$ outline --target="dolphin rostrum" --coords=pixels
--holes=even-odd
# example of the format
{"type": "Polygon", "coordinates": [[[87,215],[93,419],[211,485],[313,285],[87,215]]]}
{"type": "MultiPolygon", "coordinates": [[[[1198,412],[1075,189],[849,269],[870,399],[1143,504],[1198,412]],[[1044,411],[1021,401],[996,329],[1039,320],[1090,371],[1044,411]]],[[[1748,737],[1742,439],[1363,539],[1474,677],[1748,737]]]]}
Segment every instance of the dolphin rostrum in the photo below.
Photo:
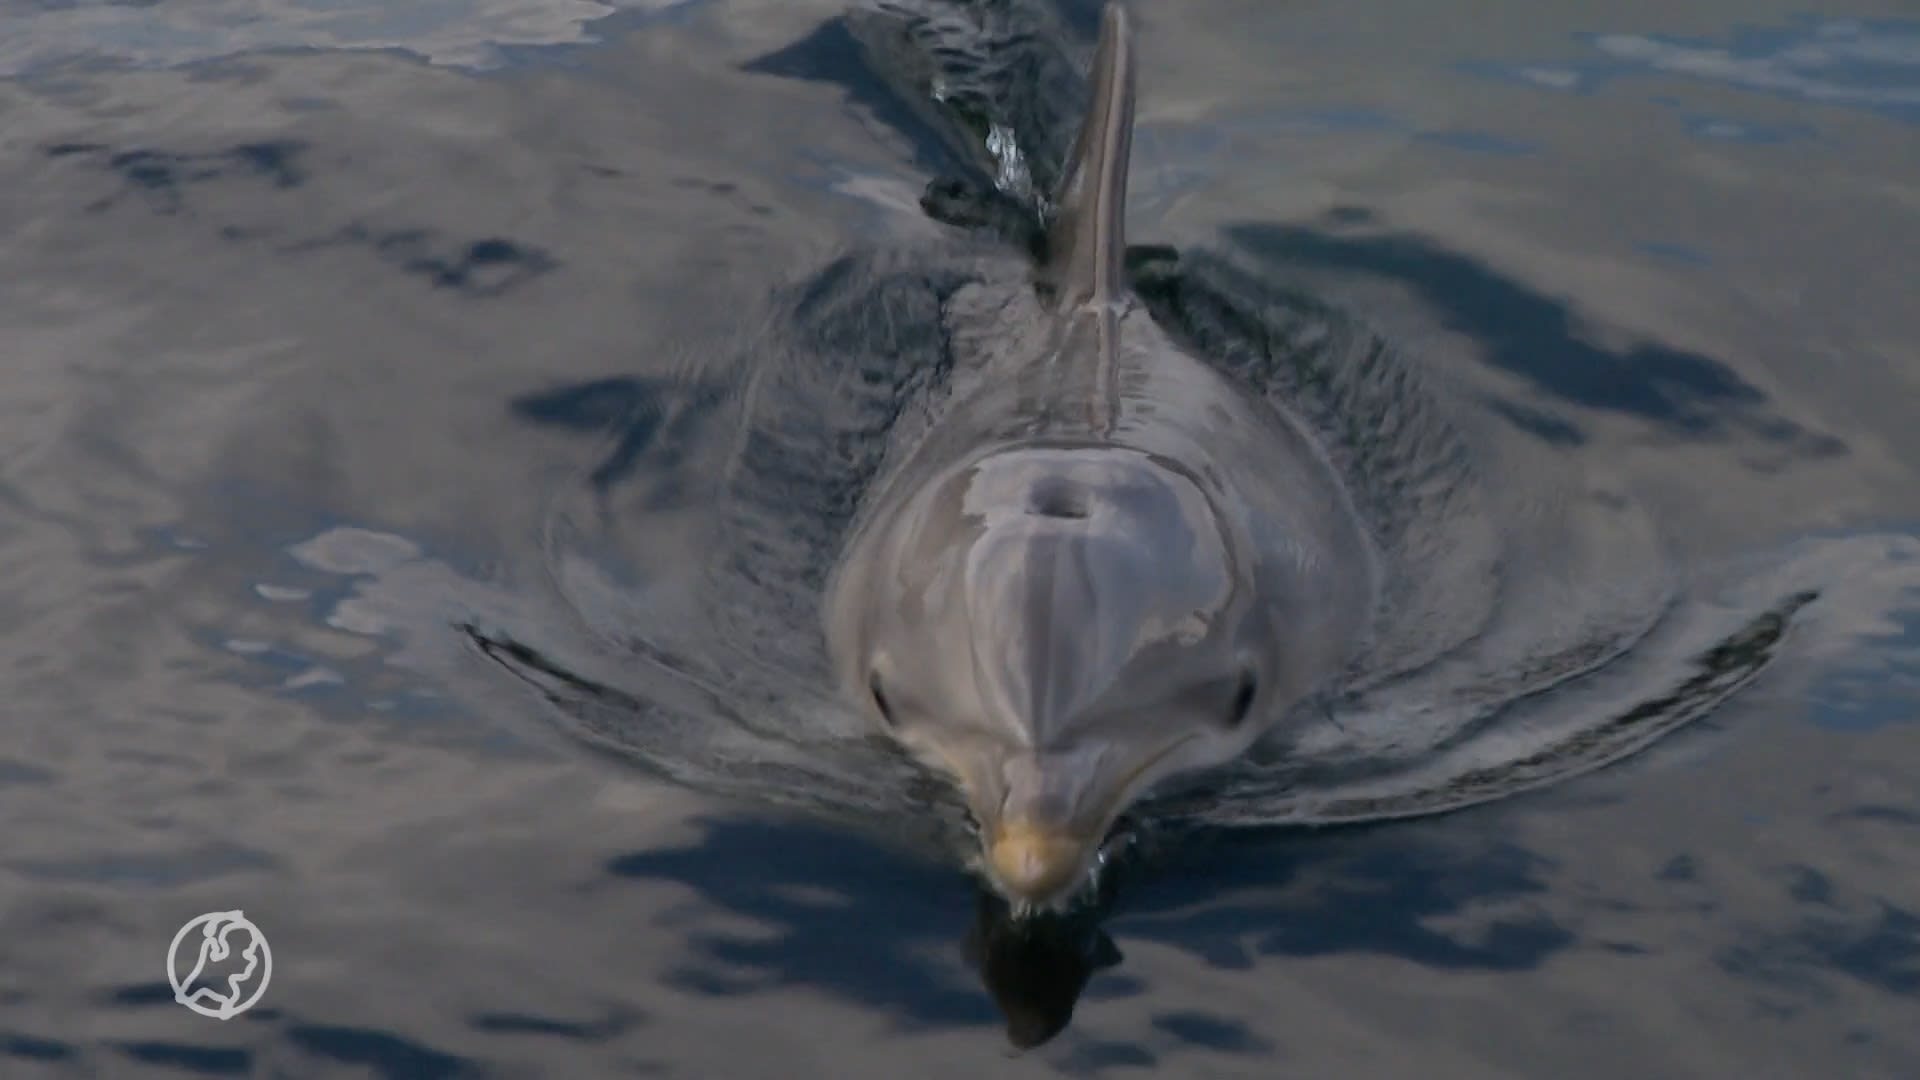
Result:
{"type": "Polygon", "coordinates": [[[1040,272],[965,288],[948,303],[949,328],[969,362],[956,364],[950,393],[910,447],[896,449],[833,574],[824,618],[838,678],[895,741],[958,784],[981,835],[980,869],[1000,893],[1025,907],[1064,905],[1089,880],[1103,841],[1122,811],[1157,781],[1230,762],[1265,736],[1283,737],[1293,707],[1335,677],[1359,649],[1373,618],[1377,576],[1374,550],[1335,471],[1308,431],[1282,409],[1176,345],[1131,294],[1124,271],[1124,215],[1134,107],[1135,58],[1127,12],[1115,1],[1105,7],[1093,69],[1091,104],[1059,186],[1040,272]]]}

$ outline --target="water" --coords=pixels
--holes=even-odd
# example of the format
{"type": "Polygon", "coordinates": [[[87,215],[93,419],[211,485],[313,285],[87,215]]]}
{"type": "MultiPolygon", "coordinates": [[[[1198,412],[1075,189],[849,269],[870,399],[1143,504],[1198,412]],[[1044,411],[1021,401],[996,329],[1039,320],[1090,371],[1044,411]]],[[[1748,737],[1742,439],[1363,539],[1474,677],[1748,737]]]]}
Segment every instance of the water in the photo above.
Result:
{"type": "MultiPolygon", "coordinates": [[[[1412,790],[1427,791],[1651,702],[1667,718],[1702,646],[1813,590],[1741,692],[1623,763],[1458,814],[1331,830],[1168,834],[1114,890],[1107,918],[1014,936],[901,805],[938,797],[849,732],[832,756],[671,722],[711,706],[581,643],[683,599],[628,576],[697,563],[702,515],[754,344],[789,334],[769,312],[855,243],[936,238],[915,200],[951,151],[859,65],[828,4],[280,6],[17,4],[1,14],[0,321],[9,355],[0,401],[0,650],[10,706],[0,781],[8,837],[0,863],[0,1048],[7,1075],[1043,1075],[1156,1067],[1172,1075],[1911,1075],[1920,1069],[1917,636],[1914,246],[1920,239],[1920,25],[1865,6],[1816,18],[1762,5],[1616,6],[1604,16],[1518,3],[1456,19],[1421,5],[1307,10],[1235,3],[1143,4],[1134,240],[1240,254],[1266,282],[1360,313],[1505,466],[1501,536],[1568,501],[1538,473],[1593,477],[1652,522],[1660,555],[1530,578],[1567,588],[1519,611],[1536,627],[1646,574],[1678,576],[1683,618],[1638,639],[1619,678],[1582,681],[1497,741],[1408,753],[1412,790]],[[242,907],[272,941],[274,976],[259,1008],[221,1024],[172,1003],[164,946],[191,916],[242,907]],[[504,633],[553,662],[530,694],[455,623],[504,633]],[[1069,1028],[1011,1060],[994,989],[1021,1031],[1042,1026],[1088,980],[1069,1028]],[[653,780],[632,769],[636,729],[663,740],[644,761],[707,789],[780,796],[772,807],[653,780]]],[[[1247,798],[1264,819],[1357,816],[1247,798]]],[[[1349,739],[1391,733],[1341,713],[1349,739]]]]}

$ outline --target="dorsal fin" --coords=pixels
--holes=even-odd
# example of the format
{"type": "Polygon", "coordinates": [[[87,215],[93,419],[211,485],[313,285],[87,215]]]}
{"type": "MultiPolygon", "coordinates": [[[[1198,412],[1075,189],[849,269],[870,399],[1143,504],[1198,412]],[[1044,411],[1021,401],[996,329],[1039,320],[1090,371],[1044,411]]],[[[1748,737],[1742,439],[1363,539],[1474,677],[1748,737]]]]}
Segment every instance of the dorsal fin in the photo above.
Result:
{"type": "Polygon", "coordinates": [[[1108,303],[1123,293],[1124,220],[1134,107],[1134,60],[1129,19],[1119,0],[1109,0],[1104,9],[1092,74],[1090,104],[1055,198],[1057,213],[1048,235],[1046,275],[1055,287],[1057,303],[1063,310],[1091,303],[1108,303]]]}

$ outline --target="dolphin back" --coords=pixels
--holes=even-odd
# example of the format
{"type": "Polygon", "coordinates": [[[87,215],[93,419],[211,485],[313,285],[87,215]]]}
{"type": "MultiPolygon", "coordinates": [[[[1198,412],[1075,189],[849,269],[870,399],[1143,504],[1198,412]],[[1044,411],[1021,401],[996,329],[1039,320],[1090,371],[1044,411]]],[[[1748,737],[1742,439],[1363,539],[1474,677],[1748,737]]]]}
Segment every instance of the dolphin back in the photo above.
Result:
{"type": "Polygon", "coordinates": [[[1124,220],[1135,101],[1134,57],[1129,19],[1119,0],[1111,0],[1104,9],[1093,69],[1089,107],[1055,196],[1056,215],[1047,236],[1045,278],[1052,284],[1060,309],[1111,303],[1124,291],[1123,263],[1125,250],[1124,220]]]}

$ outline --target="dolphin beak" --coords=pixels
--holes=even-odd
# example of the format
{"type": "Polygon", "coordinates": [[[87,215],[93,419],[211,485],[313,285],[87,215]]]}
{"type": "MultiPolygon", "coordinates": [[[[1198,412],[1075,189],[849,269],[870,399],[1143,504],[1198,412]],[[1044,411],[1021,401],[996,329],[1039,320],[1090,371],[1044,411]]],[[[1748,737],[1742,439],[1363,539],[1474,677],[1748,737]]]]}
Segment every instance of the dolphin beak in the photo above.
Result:
{"type": "Polygon", "coordinates": [[[1132,800],[1142,779],[1151,779],[1154,767],[1189,741],[1178,737],[1144,757],[1117,753],[1111,744],[1097,744],[1075,753],[1023,754],[983,759],[972,771],[959,772],[983,829],[985,867],[998,890],[1010,900],[1039,907],[1065,900],[1086,880],[1113,821],[1132,800]]]}
{"type": "Polygon", "coordinates": [[[995,882],[1013,899],[1033,904],[1045,904],[1067,892],[1084,878],[1095,843],[1060,828],[1028,820],[1016,819],[999,824],[992,832],[987,847],[987,862],[995,882]]]}
{"type": "Polygon", "coordinates": [[[985,780],[968,786],[983,828],[985,867],[995,887],[1010,900],[1040,907],[1064,899],[1086,880],[1092,859],[1118,806],[1113,805],[1108,753],[1098,746],[1075,752],[1034,753],[1030,751],[994,756],[973,774],[985,780]]]}

